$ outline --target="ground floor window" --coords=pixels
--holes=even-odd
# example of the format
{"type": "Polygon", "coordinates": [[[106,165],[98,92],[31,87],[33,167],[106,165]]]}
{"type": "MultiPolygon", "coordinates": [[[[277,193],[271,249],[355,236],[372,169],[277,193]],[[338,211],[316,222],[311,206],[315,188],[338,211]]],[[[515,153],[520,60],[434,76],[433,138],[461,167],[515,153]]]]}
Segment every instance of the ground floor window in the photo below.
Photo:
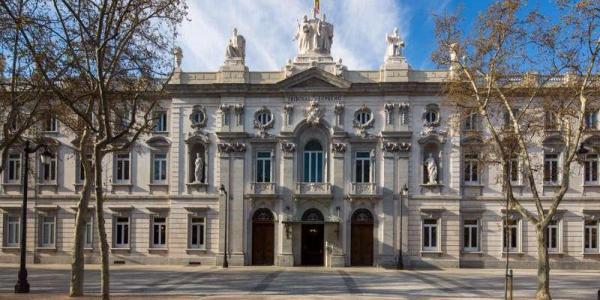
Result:
{"type": "Polygon", "coordinates": [[[559,242],[560,238],[559,231],[559,222],[555,220],[552,220],[549,224],[546,231],[545,235],[545,240],[546,246],[549,252],[559,252],[559,242]]]}
{"type": "Polygon", "coordinates": [[[508,220],[508,223],[503,223],[503,248],[506,253],[508,251],[513,252],[518,252],[519,248],[519,229],[518,231],[519,224],[519,220],[508,220]]]}
{"type": "Polygon", "coordinates": [[[115,219],[114,234],[113,232],[114,240],[114,248],[128,248],[129,246],[129,217],[118,217],[115,219]]]}
{"type": "Polygon", "coordinates": [[[479,221],[476,219],[472,219],[468,220],[464,220],[463,229],[463,242],[464,250],[468,252],[474,252],[479,251],[479,221]]]}
{"type": "Polygon", "coordinates": [[[423,222],[423,246],[422,244],[423,251],[438,251],[438,219],[424,219],[423,222]]]}
{"type": "Polygon", "coordinates": [[[190,248],[195,249],[205,249],[206,245],[205,246],[206,226],[206,221],[205,217],[194,216],[190,218],[189,241],[190,248]]]}
{"type": "Polygon", "coordinates": [[[152,247],[155,248],[165,248],[166,246],[166,234],[167,230],[166,219],[165,217],[153,217],[152,232],[152,247]]]}
{"type": "Polygon", "coordinates": [[[19,247],[20,239],[20,217],[16,216],[12,216],[8,215],[6,218],[5,228],[4,232],[5,240],[5,247],[19,247]]]}
{"type": "Polygon", "coordinates": [[[84,248],[91,249],[93,246],[93,222],[92,218],[89,218],[86,222],[85,226],[84,239],[84,248]]]}
{"type": "Polygon", "coordinates": [[[587,252],[598,252],[598,221],[592,220],[587,220],[585,221],[584,230],[584,251],[587,252]]]}

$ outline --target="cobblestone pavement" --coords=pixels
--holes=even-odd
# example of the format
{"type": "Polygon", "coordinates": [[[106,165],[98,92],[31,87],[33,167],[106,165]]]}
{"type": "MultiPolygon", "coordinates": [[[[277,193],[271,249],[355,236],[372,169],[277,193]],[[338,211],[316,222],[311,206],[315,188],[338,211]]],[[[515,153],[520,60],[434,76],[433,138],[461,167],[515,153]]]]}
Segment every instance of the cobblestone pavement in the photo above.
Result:
{"type": "MultiPolygon", "coordinates": [[[[111,290],[116,299],[254,299],[422,299],[445,299],[468,298],[493,299],[503,298],[504,277],[502,269],[457,269],[426,271],[401,271],[376,268],[322,268],[236,267],[222,269],[217,267],[183,266],[111,266],[111,290]]],[[[32,265],[28,268],[32,294],[26,295],[16,295],[12,293],[16,279],[17,265],[0,265],[0,299],[68,299],[69,265],[32,265]]],[[[553,271],[551,287],[554,299],[595,299],[600,288],[600,271],[553,271]]],[[[535,270],[514,270],[515,298],[530,299],[535,295],[535,270]]],[[[86,294],[93,295],[99,293],[99,273],[97,265],[91,265],[86,272],[86,294]]]]}

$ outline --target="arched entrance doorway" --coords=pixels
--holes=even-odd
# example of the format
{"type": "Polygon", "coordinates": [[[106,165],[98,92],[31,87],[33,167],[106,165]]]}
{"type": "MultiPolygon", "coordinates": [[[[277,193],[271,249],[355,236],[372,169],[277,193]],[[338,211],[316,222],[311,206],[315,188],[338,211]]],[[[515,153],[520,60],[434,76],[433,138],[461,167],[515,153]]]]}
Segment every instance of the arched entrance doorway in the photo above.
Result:
{"type": "Polygon", "coordinates": [[[358,209],[353,214],[351,220],[351,266],[373,266],[373,216],[369,210],[365,209],[358,209]]]}
{"type": "Polygon", "coordinates": [[[315,265],[322,266],[324,261],[324,218],[321,212],[317,209],[311,208],[304,213],[302,217],[302,238],[301,265],[315,265]]]}
{"type": "Polygon", "coordinates": [[[266,208],[261,208],[256,211],[253,216],[252,227],[252,265],[274,265],[274,217],[271,211],[266,208]]]}

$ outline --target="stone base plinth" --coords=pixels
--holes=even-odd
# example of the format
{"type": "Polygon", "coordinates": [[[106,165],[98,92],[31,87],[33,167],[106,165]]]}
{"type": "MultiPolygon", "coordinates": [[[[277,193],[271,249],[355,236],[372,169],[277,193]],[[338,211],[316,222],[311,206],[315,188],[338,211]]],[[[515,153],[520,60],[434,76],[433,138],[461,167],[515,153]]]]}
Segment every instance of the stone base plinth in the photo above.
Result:
{"type": "Polygon", "coordinates": [[[288,267],[294,266],[294,259],[292,254],[283,254],[276,257],[276,261],[275,263],[277,266],[288,267]]]}

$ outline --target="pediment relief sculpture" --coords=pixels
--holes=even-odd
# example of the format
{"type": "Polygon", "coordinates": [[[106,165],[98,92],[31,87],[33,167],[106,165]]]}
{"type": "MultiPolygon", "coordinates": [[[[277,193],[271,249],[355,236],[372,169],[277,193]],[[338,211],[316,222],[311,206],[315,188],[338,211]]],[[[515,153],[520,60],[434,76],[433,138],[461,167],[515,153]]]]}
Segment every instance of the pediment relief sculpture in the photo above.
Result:
{"type": "Polygon", "coordinates": [[[294,143],[288,142],[282,142],[281,145],[281,150],[286,153],[291,153],[295,152],[296,146],[294,143]]]}
{"type": "Polygon", "coordinates": [[[218,145],[218,149],[220,153],[229,153],[238,152],[242,153],[246,151],[246,145],[243,143],[219,143],[218,145]]]}
{"type": "Polygon", "coordinates": [[[335,153],[345,153],[346,151],[346,144],[342,143],[333,143],[332,146],[332,151],[335,153]]]}
{"type": "Polygon", "coordinates": [[[406,142],[399,143],[393,142],[384,142],[382,148],[383,151],[388,152],[406,152],[411,150],[411,144],[406,142]]]}

